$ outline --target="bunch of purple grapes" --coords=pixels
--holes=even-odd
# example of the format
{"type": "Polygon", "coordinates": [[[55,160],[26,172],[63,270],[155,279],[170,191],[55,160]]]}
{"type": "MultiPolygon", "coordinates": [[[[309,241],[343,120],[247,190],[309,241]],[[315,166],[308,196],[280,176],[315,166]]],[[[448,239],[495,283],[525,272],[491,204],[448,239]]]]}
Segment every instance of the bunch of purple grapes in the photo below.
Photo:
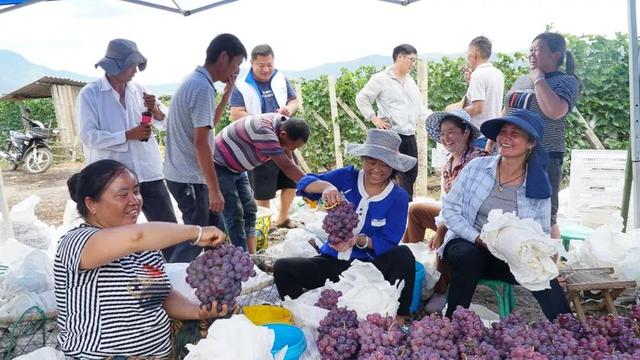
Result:
{"type": "Polygon", "coordinates": [[[336,307],[339,299],[343,292],[330,289],[321,290],[320,297],[314,305],[323,309],[330,310],[336,307]]]}
{"type": "Polygon", "coordinates": [[[366,320],[360,321],[357,331],[360,338],[360,351],[358,355],[358,359],[376,359],[387,360],[400,359],[405,350],[402,346],[405,339],[405,335],[402,330],[400,325],[390,316],[383,317],[381,314],[376,313],[367,315],[366,320]]]}
{"type": "Polygon", "coordinates": [[[412,322],[410,326],[410,333],[407,339],[411,352],[411,359],[418,360],[436,358],[439,356],[443,359],[458,359],[460,358],[456,341],[456,332],[451,322],[448,318],[433,314],[418,321],[412,322]]]}
{"type": "Polygon", "coordinates": [[[480,354],[481,351],[486,352],[498,352],[494,348],[490,349],[486,346],[492,346],[487,344],[480,351],[480,347],[483,341],[487,339],[487,329],[485,328],[481,318],[472,311],[459,306],[458,305],[452,316],[452,320],[451,322],[455,331],[459,351],[467,357],[485,355],[490,356],[487,354],[480,354]]]}
{"type": "Polygon", "coordinates": [[[340,244],[350,240],[353,236],[353,229],[357,226],[359,221],[358,216],[351,203],[344,201],[335,207],[328,210],[328,212],[323,221],[323,229],[328,235],[329,241],[333,244],[340,244]]]}
{"type": "Polygon", "coordinates": [[[319,334],[317,342],[318,349],[321,355],[323,360],[329,360],[352,359],[358,353],[359,347],[359,337],[357,331],[358,323],[357,314],[355,311],[337,307],[330,310],[323,320],[320,321],[320,325],[318,329],[319,334]]]}
{"type": "Polygon", "coordinates": [[[189,264],[186,271],[187,273],[186,280],[189,285],[196,289],[195,293],[201,304],[209,308],[214,301],[217,302],[217,311],[221,311],[223,305],[227,305],[227,308],[230,312],[236,304],[236,298],[241,292],[241,283],[256,274],[253,268],[253,262],[248,253],[244,251],[241,247],[235,247],[231,245],[224,245],[206,251],[189,264]]]}

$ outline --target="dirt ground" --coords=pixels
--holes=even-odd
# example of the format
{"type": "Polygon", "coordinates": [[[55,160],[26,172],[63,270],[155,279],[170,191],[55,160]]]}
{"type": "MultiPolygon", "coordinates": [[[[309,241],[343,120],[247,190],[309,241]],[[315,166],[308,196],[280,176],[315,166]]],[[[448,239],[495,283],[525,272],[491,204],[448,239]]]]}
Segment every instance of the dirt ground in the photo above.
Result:
{"type": "Polygon", "coordinates": [[[62,224],[64,211],[66,203],[69,198],[66,182],[69,177],[82,168],[82,163],[63,163],[59,164],[55,164],[46,172],[42,174],[32,175],[27,173],[20,168],[14,171],[3,169],[2,174],[4,185],[4,192],[9,208],[30,195],[36,195],[40,197],[40,202],[36,208],[36,216],[42,221],[50,225],[58,226],[62,224]]]}

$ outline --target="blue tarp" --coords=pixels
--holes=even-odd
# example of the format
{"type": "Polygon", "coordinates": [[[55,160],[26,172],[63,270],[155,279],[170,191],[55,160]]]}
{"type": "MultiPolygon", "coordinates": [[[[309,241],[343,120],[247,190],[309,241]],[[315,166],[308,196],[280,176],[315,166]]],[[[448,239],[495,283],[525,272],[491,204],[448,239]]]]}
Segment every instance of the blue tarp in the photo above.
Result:
{"type": "Polygon", "coordinates": [[[25,3],[29,1],[30,0],[0,0],[0,6],[5,5],[16,5],[25,3]]]}

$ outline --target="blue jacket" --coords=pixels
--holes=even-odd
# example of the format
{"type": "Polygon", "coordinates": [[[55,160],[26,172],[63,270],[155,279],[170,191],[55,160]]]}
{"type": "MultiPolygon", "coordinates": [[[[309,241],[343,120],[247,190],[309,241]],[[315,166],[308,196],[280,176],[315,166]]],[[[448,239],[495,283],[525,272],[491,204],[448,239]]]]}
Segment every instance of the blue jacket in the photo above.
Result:
{"type": "MultiPolygon", "coordinates": [[[[364,234],[370,237],[373,245],[372,249],[364,250],[354,247],[350,259],[372,260],[398,245],[404,234],[407,220],[409,198],[407,192],[394,183],[390,183],[381,194],[371,197],[365,193],[363,180],[365,172],[350,166],[321,174],[309,174],[303,177],[297,184],[297,194],[313,200],[318,200],[322,194],[312,194],[302,191],[311,183],[318,180],[324,180],[334,185],[354,207],[360,218],[359,224],[354,230],[354,234],[364,234]]],[[[320,250],[323,255],[337,257],[337,252],[325,243],[320,250]]]]}

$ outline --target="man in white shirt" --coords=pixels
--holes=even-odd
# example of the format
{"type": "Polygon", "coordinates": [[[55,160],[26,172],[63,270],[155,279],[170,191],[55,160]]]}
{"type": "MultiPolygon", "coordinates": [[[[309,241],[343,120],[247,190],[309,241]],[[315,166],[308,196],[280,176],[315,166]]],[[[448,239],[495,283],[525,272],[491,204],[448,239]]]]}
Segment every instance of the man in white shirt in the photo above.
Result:
{"type": "Polygon", "coordinates": [[[105,76],[88,84],[80,91],[77,102],[77,116],[86,165],[104,159],[110,159],[119,161],[135,172],[140,183],[140,193],[143,199],[143,212],[148,221],[177,222],[168,191],[165,185],[161,158],[157,142],[151,130],[152,125],[160,129],[164,128],[165,111],[159,101],[142,86],[131,81],[138,70],[143,71],[148,60],[139,52],[135,43],[125,39],[115,39],[110,41],[105,56],[95,66],[100,66],[105,72],[105,76]],[[152,115],[151,124],[142,123],[142,113],[146,111],[150,111],[152,115]]]}
{"type": "MultiPolygon", "coordinates": [[[[463,101],[464,110],[471,116],[471,122],[479,128],[484,121],[496,118],[500,116],[504,93],[504,75],[499,69],[495,68],[489,60],[492,50],[492,45],[489,39],[483,36],[478,36],[471,41],[468,47],[467,54],[467,59],[470,67],[465,69],[465,78],[469,83],[468,89],[463,101]]],[[[474,145],[481,148],[491,148],[491,150],[486,150],[492,153],[492,143],[487,147],[487,139],[483,136],[474,141],[474,145]]]]}
{"type": "MultiPolygon", "coordinates": [[[[365,118],[371,121],[379,129],[392,129],[400,135],[402,141],[399,150],[402,153],[417,158],[416,128],[418,120],[424,121],[430,112],[425,106],[416,83],[409,73],[417,60],[417,50],[412,45],[402,44],[394,48],[392,56],[394,62],[392,66],[380,72],[373,75],[363,89],[356,95],[356,105],[365,118]],[[374,111],[372,104],[376,100],[378,113],[374,111]]],[[[417,177],[418,165],[416,164],[411,170],[399,173],[399,185],[408,192],[411,200],[413,193],[413,187],[417,177]]]]}

